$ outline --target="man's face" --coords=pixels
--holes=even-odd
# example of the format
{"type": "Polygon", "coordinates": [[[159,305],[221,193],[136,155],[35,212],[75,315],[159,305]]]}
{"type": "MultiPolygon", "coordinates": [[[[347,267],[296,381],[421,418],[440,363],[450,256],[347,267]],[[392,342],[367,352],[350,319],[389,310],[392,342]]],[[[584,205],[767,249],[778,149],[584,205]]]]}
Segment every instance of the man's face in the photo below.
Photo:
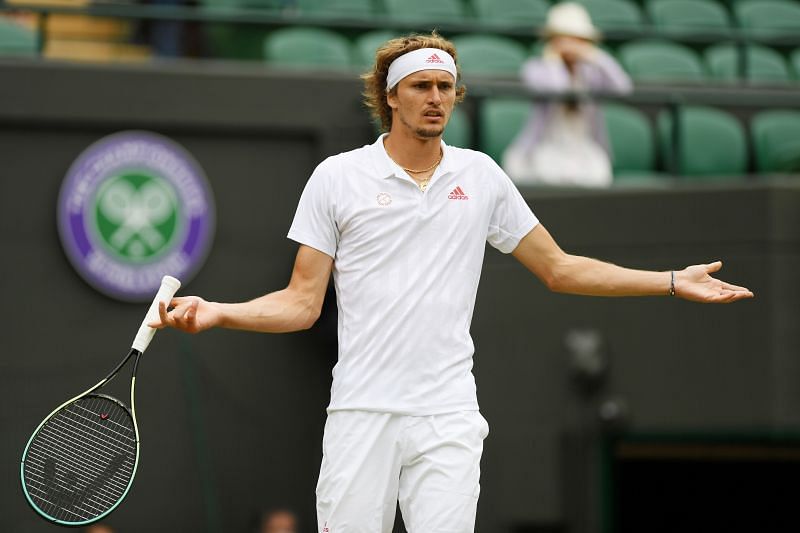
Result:
{"type": "Polygon", "coordinates": [[[399,128],[406,129],[421,138],[435,138],[441,136],[448,121],[454,105],[456,96],[455,81],[450,73],[440,70],[425,70],[411,74],[400,81],[395,88],[387,96],[387,101],[393,112],[392,130],[399,128]]]}

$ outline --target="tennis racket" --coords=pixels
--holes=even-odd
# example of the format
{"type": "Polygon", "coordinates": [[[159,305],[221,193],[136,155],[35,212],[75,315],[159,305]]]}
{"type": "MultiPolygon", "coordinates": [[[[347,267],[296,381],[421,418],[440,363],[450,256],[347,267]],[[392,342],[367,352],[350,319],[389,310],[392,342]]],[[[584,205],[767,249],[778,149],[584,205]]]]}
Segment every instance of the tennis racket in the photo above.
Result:
{"type": "Polygon", "coordinates": [[[104,518],[118,506],[128,493],[138,465],[139,455],[139,434],[136,420],[134,396],[137,369],[140,358],[152,339],[156,330],[146,324],[158,320],[158,303],[164,301],[168,304],[180,286],[178,279],[165,276],[127,355],[106,377],[88,390],[62,404],[46,417],[35,430],[23,452],[20,471],[22,487],[27,501],[37,513],[50,522],[65,526],[83,526],[104,518]],[[134,359],[130,389],[130,408],[118,399],[97,392],[115,377],[131,358],[134,359]]]}

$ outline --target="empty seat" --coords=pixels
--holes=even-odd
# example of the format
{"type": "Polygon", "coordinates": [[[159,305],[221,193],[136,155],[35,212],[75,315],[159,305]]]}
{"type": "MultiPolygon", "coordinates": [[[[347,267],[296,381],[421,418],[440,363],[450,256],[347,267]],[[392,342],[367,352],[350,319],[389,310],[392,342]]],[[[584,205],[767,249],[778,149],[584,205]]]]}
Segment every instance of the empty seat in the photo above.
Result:
{"type": "Polygon", "coordinates": [[[747,152],[745,136],[742,126],[732,115],[719,109],[700,106],[688,106],[677,109],[677,126],[670,110],[661,111],[658,118],[658,128],[662,153],[665,161],[673,161],[675,170],[678,174],[695,177],[708,177],[723,178],[745,174],[747,167],[747,152]],[[677,147],[672,142],[676,137],[678,142],[677,147]]]}
{"type": "Polygon", "coordinates": [[[800,48],[797,48],[791,53],[790,58],[790,63],[794,70],[794,74],[796,79],[800,80],[800,48]]]}
{"type": "Polygon", "coordinates": [[[711,77],[719,80],[730,81],[745,79],[749,81],[766,83],[777,82],[786,82],[790,80],[791,76],[786,62],[779,52],[767,47],[754,44],[746,46],[746,54],[744,58],[740,57],[741,51],[737,45],[729,43],[722,43],[710,47],[705,51],[704,55],[711,77]],[[743,65],[746,72],[740,72],[743,65]]]}
{"type": "Polygon", "coordinates": [[[264,59],[270,64],[288,68],[297,68],[301,69],[310,67],[319,68],[341,69],[352,67],[352,53],[349,41],[341,35],[332,31],[318,28],[298,27],[290,27],[277,30],[269,34],[264,41],[264,59]]]}
{"type": "Polygon", "coordinates": [[[458,59],[462,74],[466,76],[475,75],[505,75],[511,77],[518,77],[521,66],[527,57],[525,48],[518,43],[508,38],[494,35],[481,35],[473,34],[453,38],[458,54],[458,59]]]}
{"type": "Polygon", "coordinates": [[[664,32],[677,35],[695,34],[708,35],[723,35],[729,33],[731,26],[730,18],[727,10],[721,5],[713,1],[705,0],[651,0],[647,5],[647,9],[650,19],[655,27],[664,32]]]}
{"type": "Polygon", "coordinates": [[[489,98],[484,101],[479,111],[480,142],[481,150],[493,158],[499,165],[502,161],[502,156],[505,150],[521,129],[531,110],[531,105],[529,101],[523,99],[489,98]]]}
{"type": "Polygon", "coordinates": [[[449,145],[465,148],[471,148],[472,130],[471,124],[468,115],[463,107],[460,105],[454,108],[447,125],[442,139],[449,145]]]}
{"type": "Polygon", "coordinates": [[[398,36],[396,33],[388,30],[374,30],[364,33],[355,39],[354,50],[354,62],[356,66],[362,69],[367,69],[373,66],[377,49],[387,41],[398,36]]]}
{"type": "Polygon", "coordinates": [[[445,23],[455,23],[462,22],[465,17],[464,4],[459,0],[384,0],[386,11],[389,18],[400,21],[424,24],[426,29],[431,28],[438,24],[445,23]]]}
{"type": "Polygon", "coordinates": [[[623,66],[634,79],[642,81],[701,81],[706,77],[704,69],[698,55],[689,48],[680,44],[664,41],[632,41],[619,47],[618,56],[623,66]]]}
{"type": "Polygon", "coordinates": [[[499,24],[510,26],[517,26],[532,27],[542,25],[546,18],[550,5],[546,0],[473,0],[473,8],[477,17],[482,23],[499,24]]]}
{"type": "Polygon", "coordinates": [[[616,103],[603,105],[603,109],[612,156],[613,167],[615,176],[630,174],[646,174],[653,172],[655,164],[655,150],[652,129],[648,118],[639,110],[630,106],[616,103]]]}
{"type": "Polygon", "coordinates": [[[374,8],[372,0],[298,0],[297,5],[301,12],[304,14],[334,18],[350,18],[359,19],[370,18],[374,16],[374,8]]]}
{"type": "Polygon", "coordinates": [[[0,18],[0,56],[33,56],[38,54],[37,34],[21,25],[9,20],[0,18]]]}
{"type": "Polygon", "coordinates": [[[642,13],[639,7],[635,4],[626,0],[577,0],[577,2],[583,5],[589,13],[594,25],[600,29],[605,31],[612,30],[641,30],[644,24],[642,13]]]}
{"type": "Polygon", "coordinates": [[[734,9],[739,25],[753,35],[761,37],[770,37],[784,35],[797,35],[800,31],[800,4],[795,2],[779,0],[743,0],[735,4],[734,9]]]}
{"type": "Polygon", "coordinates": [[[800,172],[800,111],[794,110],[768,110],[760,112],[752,118],[750,130],[755,154],[756,169],[760,172],[800,172]]]}

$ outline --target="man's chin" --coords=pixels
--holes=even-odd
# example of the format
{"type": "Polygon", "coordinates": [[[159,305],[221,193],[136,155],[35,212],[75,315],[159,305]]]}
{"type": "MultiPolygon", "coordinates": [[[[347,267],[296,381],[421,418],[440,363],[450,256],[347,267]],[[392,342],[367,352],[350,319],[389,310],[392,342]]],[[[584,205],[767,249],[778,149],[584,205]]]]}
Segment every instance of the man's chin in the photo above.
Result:
{"type": "Polygon", "coordinates": [[[434,127],[421,127],[416,129],[416,135],[423,138],[433,138],[440,137],[444,131],[444,127],[436,126],[434,127]]]}

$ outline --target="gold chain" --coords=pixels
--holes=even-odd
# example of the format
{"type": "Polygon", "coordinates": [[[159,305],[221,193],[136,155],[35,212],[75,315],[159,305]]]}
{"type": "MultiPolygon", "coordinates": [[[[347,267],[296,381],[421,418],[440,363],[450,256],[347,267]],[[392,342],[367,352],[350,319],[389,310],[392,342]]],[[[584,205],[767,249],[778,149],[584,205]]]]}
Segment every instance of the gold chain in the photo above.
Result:
{"type": "Polygon", "coordinates": [[[435,168],[441,161],[443,157],[443,152],[440,148],[440,153],[439,157],[434,164],[429,167],[425,169],[419,170],[415,170],[404,167],[397,162],[387,151],[387,155],[389,155],[390,159],[403,169],[405,171],[412,174],[418,174],[427,172],[435,168]]]}

